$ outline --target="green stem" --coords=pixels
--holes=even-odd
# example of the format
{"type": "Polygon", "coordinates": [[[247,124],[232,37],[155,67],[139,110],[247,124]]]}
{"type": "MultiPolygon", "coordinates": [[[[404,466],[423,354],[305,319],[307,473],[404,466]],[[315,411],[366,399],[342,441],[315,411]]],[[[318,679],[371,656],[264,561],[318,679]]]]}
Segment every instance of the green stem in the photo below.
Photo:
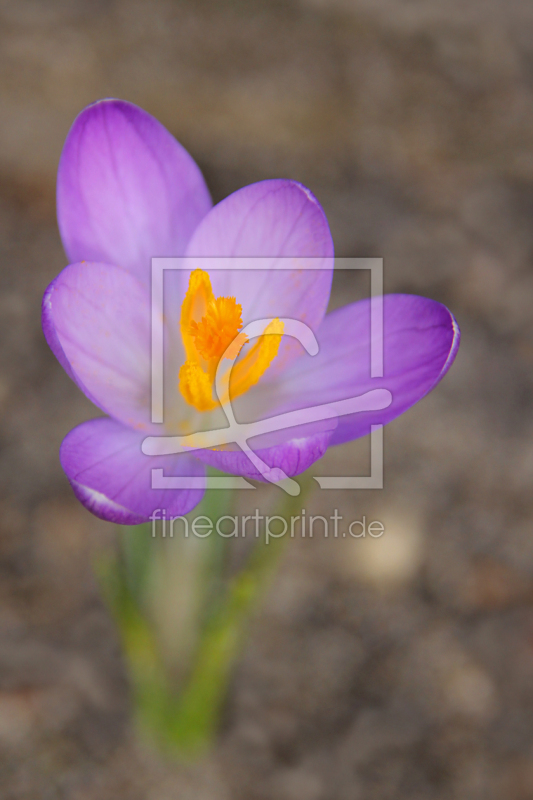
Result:
{"type": "MultiPolygon", "coordinates": [[[[145,594],[150,591],[149,576],[152,546],[159,544],[152,538],[148,525],[126,531],[121,557],[99,565],[98,571],[104,592],[117,622],[130,671],[136,714],[139,725],[162,750],[182,758],[196,758],[206,751],[215,736],[233,667],[243,647],[250,620],[266,590],[288,542],[289,536],[274,538],[259,537],[246,565],[225,590],[221,591],[221,572],[227,541],[217,535],[212,538],[204,567],[208,574],[198,576],[207,585],[209,605],[187,680],[178,688],[172,682],[147,610],[145,594]]],[[[228,511],[228,498],[214,492],[194,513],[219,518],[228,511]]],[[[290,498],[281,516],[289,517],[299,510],[312,479],[306,477],[302,482],[302,490],[298,498],[290,498]]]]}
{"type": "MultiPolygon", "coordinates": [[[[288,536],[274,538],[259,538],[246,566],[231,582],[224,602],[211,619],[204,632],[190,680],[182,693],[172,727],[172,738],[178,747],[195,757],[207,749],[216,732],[230,677],[236,659],[240,653],[247,633],[249,622],[268,586],[289,540],[288,536]]],[[[282,516],[289,517],[300,507],[312,479],[306,477],[302,483],[302,490],[298,498],[290,498],[282,516]]]]}

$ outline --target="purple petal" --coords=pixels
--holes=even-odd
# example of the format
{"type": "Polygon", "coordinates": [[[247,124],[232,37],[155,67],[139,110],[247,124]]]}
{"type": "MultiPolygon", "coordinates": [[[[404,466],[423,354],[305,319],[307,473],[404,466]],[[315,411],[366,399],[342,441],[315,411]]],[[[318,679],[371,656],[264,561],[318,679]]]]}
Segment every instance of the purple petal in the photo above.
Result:
{"type": "MultiPolygon", "coordinates": [[[[243,324],[262,318],[288,317],[304,321],[315,331],[323,318],[329,299],[333,266],[333,245],[327,220],[321,206],[309,190],[293,180],[269,180],[247,186],[231,195],[212,209],[199,225],[187,249],[187,267],[209,270],[215,296],[233,296],[243,306],[243,324]],[[207,258],[235,258],[231,270],[212,270],[207,258]],[[252,269],[249,257],[261,260],[261,269],[252,269]]],[[[278,369],[303,350],[296,342],[287,340],[274,363],[278,369]]]]}
{"type": "MultiPolygon", "coordinates": [[[[263,449],[253,447],[253,440],[250,444],[257,456],[271,468],[279,468],[289,477],[300,474],[309,468],[312,464],[323,456],[326,451],[331,438],[331,430],[304,437],[290,440],[278,445],[263,449]]],[[[194,451],[194,455],[201,461],[222,471],[252,479],[264,481],[263,477],[247,456],[242,450],[220,450],[205,449],[194,451]]]]}
{"type": "Polygon", "coordinates": [[[47,289],[43,302],[43,329],[48,342],[59,361],[88,397],[103,410],[127,425],[144,431],[152,429],[150,418],[150,388],[151,384],[150,361],[150,305],[147,290],[136,278],[121,268],[106,264],[84,263],[71,265],[63,270],[47,289]]]}
{"type": "Polygon", "coordinates": [[[370,378],[370,301],[366,300],[343,307],[326,316],[318,332],[319,352],[315,357],[302,356],[276,383],[264,388],[256,387],[250,393],[248,403],[255,406],[258,418],[288,411],[355,397],[374,389],[384,388],[392,392],[392,402],[386,409],[342,416],[329,444],[337,444],[367,435],[371,425],[388,423],[401,414],[432,390],[447,372],[458,351],[460,335],[456,321],[446,307],[430,299],[407,295],[388,295],[383,298],[384,337],[383,341],[384,377],[370,378]]]}
{"type": "Polygon", "coordinates": [[[116,264],[130,270],[147,283],[150,275],[150,259],[154,256],[182,256],[195,228],[211,206],[211,200],[200,170],[187,152],[157,120],[133,104],[109,98],[90,105],[79,114],[67,136],[59,166],[57,188],[58,222],[64,246],[71,263],[86,260],[116,264]]]}
{"type": "Polygon", "coordinates": [[[100,418],[83,423],[70,432],[63,441],[60,452],[61,463],[77,497],[84,506],[98,517],[122,524],[138,524],[148,520],[156,509],[165,510],[167,517],[186,514],[200,502],[205,489],[152,489],[152,468],[163,468],[165,476],[184,476],[200,479],[204,476],[204,468],[197,460],[187,455],[160,457],[145,456],[141,451],[141,444],[146,435],[127,428],[109,418],[100,418]]]}

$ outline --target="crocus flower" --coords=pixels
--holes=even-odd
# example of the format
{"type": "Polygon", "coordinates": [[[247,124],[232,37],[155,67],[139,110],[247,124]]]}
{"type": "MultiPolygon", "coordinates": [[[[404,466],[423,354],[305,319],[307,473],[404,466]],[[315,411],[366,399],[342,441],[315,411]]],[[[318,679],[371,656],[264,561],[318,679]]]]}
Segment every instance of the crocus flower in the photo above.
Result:
{"type": "Polygon", "coordinates": [[[164,508],[169,516],[187,513],[202,499],[205,464],[244,478],[264,479],[264,475],[242,449],[228,446],[167,455],[145,455],[142,444],[148,436],[185,434],[221,426],[221,411],[214,388],[217,365],[231,342],[237,342],[230,388],[232,406],[243,419],[261,418],[353,398],[377,388],[391,393],[392,403],[360,413],[347,414],[320,424],[297,425],[259,438],[254,450],[263,464],[289,477],[303,472],[331,446],[366,435],[373,424],[386,424],[426,395],[448,371],[459,346],[459,330],[451,313],[438,302],[416,296],[392,295],[384,297],[384,377],[369,378],[370,300],[351,304],[326,315],[333,268],[333,246],[326,216],[310,190],[292,180],[268,180],[244,187],[213,207],[202,174],[190,156],[158,121],[131,103],[105,99],[86,108],[75,121],[65,143],[58,171],[57,200],[59,231],[70,263],[49,286],[43,299],[43,329],[49,345],[70,377],[105,416],[81,424],[67,435],[60,450],[61,463],[78,499],[97,516],[128,525],[148,520],[155,509],[164,508]],[[165,303],[163,322],[175,375],[165,386],[165,423],[157,426],[151,420],[151,258],[184,257],[189,268],[180,272],[165,303]],[[209,257],[262,257],[265,270],[209,270],[209,257]],[[303,321],[318,341],[318,354],[310,356],[297,341],[286,336],[283,320],[303,321]],[[196,478],[194,489],[154,489],[151,481],[154,466],[168,475],[196,478]],[[262,335],[253,342],[240,335],[253,320],[267,320],[262,335]],[[280,268],[284,258],[294,258],[294,269],[280,268]],[[301,269],[307,261],[319,262],[320,269],[301,269]]]}

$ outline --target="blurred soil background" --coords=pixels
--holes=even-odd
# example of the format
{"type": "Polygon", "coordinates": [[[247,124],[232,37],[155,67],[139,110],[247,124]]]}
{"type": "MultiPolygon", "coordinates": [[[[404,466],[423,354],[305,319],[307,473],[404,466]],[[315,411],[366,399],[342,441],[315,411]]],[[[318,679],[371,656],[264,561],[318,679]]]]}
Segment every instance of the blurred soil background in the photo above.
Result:
{"type": "MultiPolygon", "coordinates": [[[[528,800],[533,797],[533,196],[533,5],[527,0],[135,0],[0,1],[0,561],[0,797],[4,800],[223,800],[528,800]],[[217,201],[246,183],[273,177],[292,177],[306,183],[324,204],[339,256],[384,256],[386,290],[419,293],[446,303],[458,318],[464,337],[457,361],[439,389],[385,430],[385,490],[352,493],[316,492],[308,508],[385,524],[382,539],[294,539],[235,674],[216,753],[200,766],[175,768],[141,746],[131,728],[127,679],[116,632],[93,579],[92,560],[115,534],[76,503],[58,462],[58,446],[69,429],[96,413],[49,353],[40,329],[40,302],[44,288],[66,263],[55,223],[55,172],[62,145],[74,117],[87,103],[108,95],[135,101],[161,120],[196,158],[217,201]]],[[[315,474],[368,470],[369,442],[361,441],[330,451],[315,474]]],[[[353,287],[339,274],[332,302],[349,301],[353,287]]]]}

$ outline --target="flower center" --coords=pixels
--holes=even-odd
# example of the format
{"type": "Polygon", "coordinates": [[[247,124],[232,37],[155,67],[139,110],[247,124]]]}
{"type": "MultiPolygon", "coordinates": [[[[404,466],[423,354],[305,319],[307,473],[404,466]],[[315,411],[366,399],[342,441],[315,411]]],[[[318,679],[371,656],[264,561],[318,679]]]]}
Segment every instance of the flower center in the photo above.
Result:
{"type": "Polygon", "coordinates": [[[200,322],[191,321],[190,330],[198,353],[206,360],[219,359],[223,354],[242,328],[242,306],[236,302],[235,297],[219,297],[210,299],[205,313],[200,322]]]}
{"type": "MultiPolygon", "coordinates": [[[[198,269],[192,272],[187,293],[183,302],[181,311],[180,328],[186,354],[186,360],[179,372],[179,389],[186,401],[200,411],[207,411],[216,408],[220,404],[213,396],[215,377],[221,358],[236,359],[247,340],[246,334],[240,333],[242,326],[242,307],[234,297],[214,297],[208,272],[198,269]]],[[[277,319],[269,323],[256,343],[232,369],[230,384],[230,400],[240,395],[258,382],[277,354],[283,333],[283,323],[277,319]]]]}

